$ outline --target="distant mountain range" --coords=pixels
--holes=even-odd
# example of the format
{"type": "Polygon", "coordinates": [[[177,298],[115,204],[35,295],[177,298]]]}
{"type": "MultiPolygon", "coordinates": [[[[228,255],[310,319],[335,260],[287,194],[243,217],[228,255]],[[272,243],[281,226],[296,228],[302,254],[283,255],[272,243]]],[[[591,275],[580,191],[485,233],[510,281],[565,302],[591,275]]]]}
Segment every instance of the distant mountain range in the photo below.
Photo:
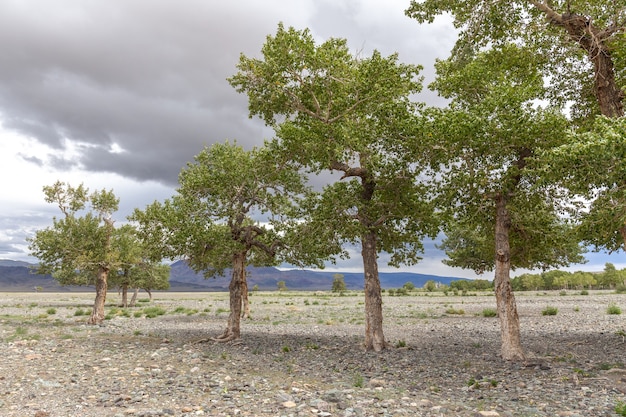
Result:
{"type": "MultiPolygon", "coordinates": [[[[259,290],[276,290],[278,281],[284,281],[289,290],[330,290],[332,285],[333,277],[337,272],[302,270],[281,270],[271,267],[248,267],[248,283],[250,290],[257,285],[259,290]]],[[[0,260],[0,292],[44,291],[51,292],[90,291],[89,287],[67,286],[60,286],[50,275],[40,275],[33,272],[35,265],[25,262],[6,260],[0,260]]],[[[201,275],[190,269],[184,261],[177,261],[171,265],[170,284],[170,291],[186,292],[205,291],[228,291],[231,270],[224,271],[226,276],[206,279],[201,275]]],[[[401,288],[406,282],[411,282],[417,287],[423,287],[426,282],[430,280],[448,285],[452,281],[461,280],[465,278],[450,277],[402,272],[381,272],[379,275],[382,288],[401,288]]],[[[363,289],[363,273],[341,273],[348,289],[355,290],[363,289]]]]}

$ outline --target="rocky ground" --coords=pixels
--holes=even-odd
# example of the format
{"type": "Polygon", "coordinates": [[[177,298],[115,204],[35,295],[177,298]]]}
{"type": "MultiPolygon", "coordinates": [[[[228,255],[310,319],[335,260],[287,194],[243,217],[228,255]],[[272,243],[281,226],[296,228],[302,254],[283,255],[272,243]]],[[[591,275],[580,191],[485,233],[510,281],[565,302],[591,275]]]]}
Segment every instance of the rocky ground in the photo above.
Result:
{"type": "Polygon", "coordinates": [[[363,293],[341,297],[325,293],[262,293],[251,296],[253,318],[242,323],[242,341],[226,344],[201,341],[224,330],[228,306],[227,294],[185,293],[156,293],[151,303],[144,297],[136,308],[117,309],[118,295],[110,294],[106,310],[110,317],[102,327],[84,325],[94,294],[0,294],[0,417],[137,416],[509,416],[618,416],[626,404],[626,295],[593,292],[586,296],[570,290],[566,295],[518,293],[517,298],[524,346],[529,359],[524,363],[504,363],[498,356],[500,343],[498,318],[483,316],[484,309],[495,309],[494,295],[454,297],[415,295],[400,297],[384,296],[385,334],[391,347],[383,353],[363,352],[363,293]],[[606,314],[610,305],[624,308],[624,314],[606,314]],[[547,306],[558,310],[556,315],[542,315],[547,306]]]}

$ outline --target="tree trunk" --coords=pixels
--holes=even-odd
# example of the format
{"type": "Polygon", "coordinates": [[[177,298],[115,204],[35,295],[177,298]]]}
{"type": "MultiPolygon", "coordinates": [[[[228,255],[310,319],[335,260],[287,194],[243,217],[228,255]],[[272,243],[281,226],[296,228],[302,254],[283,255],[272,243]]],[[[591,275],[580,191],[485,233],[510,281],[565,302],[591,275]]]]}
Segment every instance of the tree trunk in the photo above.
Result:
{"type": "Polygon", "coordinates": [[[122,299],[121,306],[124,308],[128,307],[128,285],[123,285],[121,289],[122,295],[122,299]]]}
{"type": "Polygon", "coordinates": [[[104,320],[104,307],[106,299],[107,291],[107,281],[109,272],[109,268],[100,267],[98,270],[96,280],[96,297],[94,303],[92,314],[88,321],[88,324],[101,324],[104,320]]]}
{"type": "Polygon", "coordinates": [[[246,252],[244,252],[233,255],[233,267],[231,281],[229,286],[230,300],[230,312],[227,327],[223,334],[217,337],[216,340],[223,342],[234,340],[240,338],[240,325],[242,305],[242,292],[245,280],[245,266],[246,252]]]}
{"type": "Polygon", "coordinates": [[[135,307],[138,295],[139,289],[140,288],[135,288],[129,306],[131,307],[135,307]]]}
{"type": "Polygon", "coordinates": [[[383,323],[382,302],[381,289],[378,271],[376,241],[376,233],[370,232],[362,238],[362,255],[364,268],[365,292],[365,313],[366,319],[365,346],[366,350],[372,350],[379,352],[385,349],[386,345],[383,332],[383,323]]]}
{"type": "Polygon", "coordinates": [[[248,293],[248,286],[247,277],[244,269],[244,278],[242,282],[242,312],[241,317],[247,319],[251,318],[250,317],[250,311],[248,293]]]}
{"type": "Polygon", "coordinates": [[[506,206],[506,198],[499,194],[496,199],[495,254],[495,276],[494,281],[498,315],[501,328],[501,354],[503,359],[509,361],[525,361],[525,355],[521,346],[519,318],[510,279],[510,271],[511,267],[509,233],[511,225],[511,218],[506,206]]]}
{"type": "Polygon", "coordinates": [[[609,118],[616,118],[624,115],[623,102],[624,93],[618,85],[615,76],[615,64],[607,43],[612,34],[619,30],[617,26],[600,29],[590,17],[573,13],[557,14],[545,4],[540,5],[535,1],[535,6],[544,11],[550,18],[551,23],[564,28],[568,32],[570,39],[587,52],[588,56],[594,67],[594,91],[601,113],[609,118]]]}

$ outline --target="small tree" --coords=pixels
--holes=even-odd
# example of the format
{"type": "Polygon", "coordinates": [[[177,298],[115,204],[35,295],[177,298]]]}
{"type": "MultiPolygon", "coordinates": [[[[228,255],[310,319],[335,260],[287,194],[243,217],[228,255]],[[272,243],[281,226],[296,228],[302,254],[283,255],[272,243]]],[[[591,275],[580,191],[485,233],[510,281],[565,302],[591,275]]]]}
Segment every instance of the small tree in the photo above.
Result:
{"type": "Polygon", "coordinates": [[[81,185],[77,187],[58,181],[51,186],[44,186],[45,202],[57,204],[63,215],[61,219],[53,218],[53,226],[37,231],[34,237],[29,240],[31,253],[40,260],[37,273],[52,275],[62,285],[84,285],[95,284],[96,292],[92,313],[88,321],[89,324],[100,324],[104,319],[104,307],[106,299],[109,275],[111,271],[115,272],[124,265],[118,239],[119,233],[115,228],[112,215],[118,208],[119,200],[111,191],[103,190],[89,194],[88,189],[81,185]]]}
{"type": "Polygon", "coordinates": [[[285,281],[282,280],[277,282],[277,287],[278,291],[286,291],[287,289],[287,287],[285,281]]]}
{"type": "Polygon", "coordinates": [[[437,286],[436,282],[433,280],[429,280],[425,283],[424,288],[429,292],[434,292],[437,286]]]}
{"type": "Polygon", "coordinates": [[[402,287],[408,291],[413,291],[415,288],[415,284],[414,286],[413,282],[408,281],[410,282],[406,282],[402,287]]]}
{"type": "Polygon", "coordinates": [[[333,277],[332,288],[332,292],[337,293],[342,293],[346,291],[347,289],[344,278],[344,274],[334,274],[333,277]]]}
{"type": "Polygon", "coordinates": [[[303,247],[300,241],[293,245],[289,244],[298,234],[290,229],[299,225],[291,216],[297,216],[295,204],[301,195],[307,192],[302,175],[286,161],[278,158],[267,148],[256,148],[247,152],[239,145],[227,143],[207,147],[195,157],[195,163],[191,163],[180,173],[177,194],[163,203],[155,202],[143,211],[136,210],[131,219],[139,221],[141,237],[156,249],[151,249],[169,258],[184,257],[195,272],[203,271],[206,278],[223,275],[225,268],[233,268],[229,287],[230,301],[230,313],[226,330],[214,340],[227,341],[239,338],[241,313],[247,309],[247,283],[245,270],[247,265],[270,266],[283,260],[298,264],[311,264],[319,267],[319,252],[309,253],[303,247]],[[252,216],[266,220],[262,222],[252,216]]]}

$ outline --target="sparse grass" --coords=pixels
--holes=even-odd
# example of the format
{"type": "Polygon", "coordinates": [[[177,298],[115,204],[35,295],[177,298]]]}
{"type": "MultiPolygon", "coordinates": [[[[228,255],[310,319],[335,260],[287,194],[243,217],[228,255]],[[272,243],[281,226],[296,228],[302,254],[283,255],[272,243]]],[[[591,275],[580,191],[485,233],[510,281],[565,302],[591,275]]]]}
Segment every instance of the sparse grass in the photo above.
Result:
{"type": "Polygon", "coordinates": [[[558,314],[558,308],[551,306],[546,306],[542,311],[542,315],[547,316],[554,316],[558,314]]]}
{"type": "Polygon", "coordinates": [[[405,340],[398,340],[395,345],[396,348],[403,348],[407,346],[407,345],[405,340]]]}
{"type": "Polygon", "coordinates": [[[353,383],[352,385],[356,388],[363,388],[364,386],[364,377],[360,374],[356,374],[353,378],[353,383]]]}
{"type": "Polygon", "coordinates": [[[485,317],[496,317],[497,315],[497,311],[494,309],[490,308],[486,308],[482,310],[482,316],[485,317]]]}
{"type": "Polygon", "coordinates": [[[459,315],[464,315],[465,313],[466,312],[462,309],[456,309],[452,307],[448,308],[445,311],[446,314],[459,315]]]}
{"type": "Polygon", "coordinates": [[[75,310],[73,315],[77,317],[79,316],[83,316],[88,314],[89,313],[81,308],[77,308],[79,309],[75,310]]]}
{"type": "Polygon", "coordinates": [[[52,315],[56,314],[57,310],[54,308],[48,308],[46,311],[46,312],[48,315],[52,315]]]}
{"type": "Polygon", "coordinates": [[[620,416],[626,417],[626,403],[621,401],[618,401],[615,407],[615,412],[620,416]]]}

